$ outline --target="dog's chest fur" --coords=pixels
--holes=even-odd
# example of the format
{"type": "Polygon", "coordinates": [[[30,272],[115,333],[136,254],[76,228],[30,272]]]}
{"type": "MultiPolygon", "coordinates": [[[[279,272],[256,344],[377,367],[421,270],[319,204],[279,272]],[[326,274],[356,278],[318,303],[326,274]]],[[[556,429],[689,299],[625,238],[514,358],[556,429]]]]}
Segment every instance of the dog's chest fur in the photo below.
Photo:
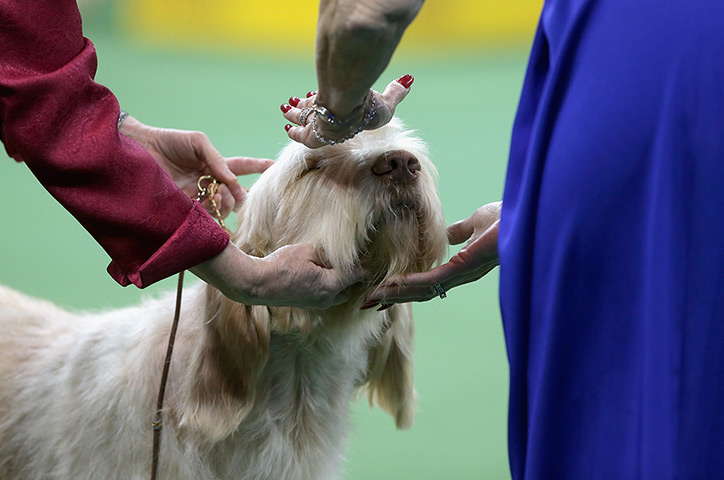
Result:
{"type": "MultiPolygon", "coordinates": [[[[248,472],[259,471],[259,478],[274,478],[325,479],[325,472],[339,472],[347,442],[349,404],[367,374],[369,345],[380,328],[379,317],[363,319],[358,315],[356,328],[329,328],[312,336],[300,333],[272,334],[268,360],[259,382],[255,405],[236,431],[228,439],[225,446],[216,446],[228,469],[248,472]],[[310,471],[312,465],[318,466],[310,471]]],[[[221,477],[231,472],[217,471],[221,477]]]]}

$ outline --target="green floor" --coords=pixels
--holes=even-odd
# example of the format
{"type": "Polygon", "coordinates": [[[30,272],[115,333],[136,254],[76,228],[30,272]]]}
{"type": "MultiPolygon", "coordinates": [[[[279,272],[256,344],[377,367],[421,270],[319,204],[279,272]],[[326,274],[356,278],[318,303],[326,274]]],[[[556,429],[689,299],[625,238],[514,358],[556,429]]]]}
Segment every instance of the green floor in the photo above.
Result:
{"type": "MultiPolygon", "coordinates": [[[[396,432],[391,418],[360,401],[353,407],[355,428],[351,438],[345,478],[386,480],[509,479],[506,444],[507,365],[497,298],[497,270],[478,283],[453,290],[446,299],[417,305],[416,380],[420,401],[416,425],[408,432],[396,432]]],[[[99,51],[98,81],[112,88],[127,111],[152,125],[204,130],[224,154],[274,157],[286,141],[279,106],[291,95],[302,95],[315,86],[311,55],[295,59],[189,54],[150,49],[101,33],[93,37],[99,51]]],[[[427,139],[440,173],[440,193],[448,222],[468,216],[478,205],[501,198],[510,129],[525,66],[525,50],[506,53],[486,52],[461,57],[398,55],[383,77],[385,82],[408,72],[417,77],[412,92],[398,110],[398,115],[427,139]]],[[[98,309],[133,304],[146,295],[174,287],[172,279],[143,291],[117,286],[104,271],[109,258],[60,206],[41,188],[23,164],[17,164],[1,153],[0,176],[3,180],[0,198],[5,205],[0,240],[0,282],[31,294],[47,298],[71,309],[98,309]]]]}

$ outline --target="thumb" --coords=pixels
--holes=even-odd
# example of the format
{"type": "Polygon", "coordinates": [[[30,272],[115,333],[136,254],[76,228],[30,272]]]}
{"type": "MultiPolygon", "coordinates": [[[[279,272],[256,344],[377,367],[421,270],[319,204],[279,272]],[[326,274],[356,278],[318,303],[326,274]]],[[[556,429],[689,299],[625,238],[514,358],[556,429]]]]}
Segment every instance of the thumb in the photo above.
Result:
{"type": "Polygon", "coordinates": [[[228,187],[237,204],[243,199],[244,195],[243,189],[238,183],[237,177],[231,170],[226,160],[213,145],[207,136],[204,134],[198,137],[195,150],[201,161],[206,164],[213,176],[228,187]]]}
{"type": "Polygon", "coordinates": [[[410,75],[406,75],[389,83],[382,94],[382,95],[389,104],[393,110],[409,94],[414,78],[410,75]]]}
{"type": "Polygon", "coordinates": [[[447,229],[448,242],[452,245],[456,245],[464,242],[472,236],[474,232],[474,228],[471,221],[471,218],[466,218],[450,225],[447,229]]]}

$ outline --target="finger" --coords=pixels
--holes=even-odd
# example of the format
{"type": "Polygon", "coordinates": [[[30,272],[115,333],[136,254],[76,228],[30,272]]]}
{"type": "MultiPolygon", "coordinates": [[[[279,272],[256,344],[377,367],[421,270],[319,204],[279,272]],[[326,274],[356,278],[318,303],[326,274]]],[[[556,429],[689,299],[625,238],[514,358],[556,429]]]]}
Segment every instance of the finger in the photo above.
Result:
{"type": "Polygon", "coordinates": [[[398,303],[429,300],[435,296],[433,286],[437,284],[443,285],[447,290],[465,282],[459,278],[465,273],[466,267],[464,263],[451,261],[426,272],[415,273],[392,279],[387,283],[381,286],[369,295],[366,303],[379,301],[398,303]]]}
{"type": "Polygon", "coordinates": [[[363,306],[365,309],[380,305],[383,306],[398,303],[420,302],[427,301],[435,297],[433,288],[430,286],[425,287],[421,286],[416,286],[412,287],[408,286],[390,286],[382,287],[372,295],[368,297],[366,302],[363,306]]]}
{"type": "Polygon", "coordinates": [[[446,263],[427,271],[408,274],[404,276],[396,278],[386,284],[387,285],[394,284],[398,286],[413,287],[423,287],[427,288],[437,284],[446,284],[453,283],[454,277],[458,274],[461,269],[458,264],[448,262],[446,263]]]}
{"type": "Polygon", "coordinates": [[[389,83],[382,94],[381,94],[393,111],[399,103],[409,94],[414,78],[410,75],[406,75],[389,83]]]}
{"type": "Polygon", "coordinates": [[[497,261],[497,247],[500,221],[496,221],[481,235],[473,240],[459,251],[457,255],[463,260],[472,264],[478,259],[491,260],[497,261]]]}
{"type": "Polygon", "coordinates": [[[237,197],[233,196],[227,186],[221,183],[218,192],[221,196],[221,203],[218,204],[224,218],[226,218],[231,211],[235,211],[240,208],[247,196],[249,190],[245,187],[241,186],[241,195],[237,197]]]}
{"type": "Polygon", "coordinates": [[[320,267],[324,269],[321,273],[323,277],[322,283],[324,284],[323,290],[330,294],[338,296],[351,289],[351,287],[361,282],[364,278],[364,273],[361,267],[355,267],[347,271],[340,271],[339,269],[335,269],[324,267],[320,267]]]}
{"type": "Polygon", "coordinates": [[[234,176],[242,175],[263,173],[263,172],[274,164],[273,160],[264,158],[244,157],[232,157],[227,159],[226,160],[226,164],[234,176]]]}
{"type": "Polygon", "coordinates": [[[350,286],[361,282],[365,279],[366,275],[365,270],[359,265],[355,266],[344,275],[343,282],[350,286]]]}
{"type": "Polygon", "coordinates": [[[361,267],[354,267],[356,268],[341,277],[342,284],[346,285],[345,288],[338,292],[335,296],[332,302],[332,305],[336,305],[350,301],[353,290],[352,286],[360,282],[365,277],[361,267]]]}
{"type": "Polygon", "coordinates": [[[380,300],[367,300],[360,308],[360,310],[365,310],[370,309],[377,306],[381,304],[380,300]]]}
{"type": "Polygon", "coordinates": [[[321,266],[314,261],[316,269],[320,269],[320,274],[322,277],[318,291],[319,297],[319,304],[314,307],[323,309],[332,306],[348,302],[351,298],[352,292],[352,286],[360,282],[363,278],[362,269],[358,267],[342,274],[337,270],[321,266]]]}
{"type": "Polygon", "coordinates": [[[236,199],[232,196],[229,190],[224,186],[221,187],[215,197],[215,201],[216,201],[222,216],[222,218],[226,218],[229,214],[237,205],[236,199]]]}
{"type": "Polygon", "coordinates": [[[311,107],[315,104],[316,96],[302,98],[296,97],[290,97],[288,103],[289,104],[282,104],[281,109],[284,114],[288,110],[287,106],[302,109],[307,107],[311,107]]]}
{"type": "Polygon", "coordinates": [[[401,303],[424,301],[430,299],[432,290],[431,286],[411,286],[396,284],[388,284],[381,286],[365,298],[364,309],[371,308],[380,304],[401,303]]]}
{"type": "Polygon", "coordinates": [[[307,113],[304,125],[302,125],[301,117],[304,109],[307,108],[312,108],[310,107],[305,107],[295,108],[288,105],[282,105],[282,109],[283,115],[286,119],[298,125],[305,126],[311,121],[310,115],[315,114],[312,112],[307,113]],[[285,106],[289,108],[284,109],[285,106]]]}
{"type": "Polygon", "coordinates": [[[226,160],[211,143],[209,139],[204,134],[196,146],[197,157],[205,163],[213,176],[222,183],[226,185],[234,198],[239,202],[243,198],[244,194],[236,176],[229,167],[226,160]]]}
{"type": "Polygon", "coordinates": [[[310,97],[299,99],[299,100],[296,105],[291,105],[299,109],[305,108],[308,107],[312,107],[315,105],[316,99],[316,93],[315,95],[310,97]]]}
{"type": "Polygon", "coordinates": [[[450,225],[447,229],[448,242],[452,245],[456,245],[464,242],[472,236],[474,232],[474,227],[471,221],[472,217],[468,217],[468,218],[461,220],[450,225]]]}
{"type": "Polygon", "coordinates": [[[310,148],[318,148],[324,145],[317,140],[309,126],[305,127],[288,125],[285,128],[290,139],[296,141],[305,145],[310,148]]]}
{"type": "Polygon", "coordinates": [[[406,75],[389,83],[382,94],[375,93],[377,104],[376,114],[370,123],[367,129],[375,129],[387,124],[394,115],[397,105],[406,97],[410,90],[410,86],[412,82],[412,76],[406,75]]]}

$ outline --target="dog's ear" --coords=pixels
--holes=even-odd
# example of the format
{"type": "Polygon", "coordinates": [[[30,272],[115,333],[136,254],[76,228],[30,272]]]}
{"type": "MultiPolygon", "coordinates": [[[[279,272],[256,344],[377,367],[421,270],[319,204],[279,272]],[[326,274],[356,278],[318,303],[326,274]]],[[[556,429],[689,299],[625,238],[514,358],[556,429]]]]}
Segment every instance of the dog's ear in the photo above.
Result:
{"type": "Polygon", "coordinates": [[[372,347],[369,353],[369,360],[366,384],[370,404],[376,404],[395,418],[397,428],[404,429],[411,427],[414,421],[417,397],[413,381],[413,371],[412,348],[414,332],[414,326],[412,314],[412,308],[410,304],[397,304],[386,310],[388,316],[389,328],[372,347]]]}
{"type": "Polygon", "coordinates": [[[189,395],[181,407],[181,426],[199,430],[212,441],[218,441],[233,433],[252,408],[255,400],[257,380],[267,360],[270,337],[270,316],[268,307],[243,305],[229,300],[216,290],[209,287],[209,315],[203,329],[204,340],[194,354],[187,379],[189,395]]]}

